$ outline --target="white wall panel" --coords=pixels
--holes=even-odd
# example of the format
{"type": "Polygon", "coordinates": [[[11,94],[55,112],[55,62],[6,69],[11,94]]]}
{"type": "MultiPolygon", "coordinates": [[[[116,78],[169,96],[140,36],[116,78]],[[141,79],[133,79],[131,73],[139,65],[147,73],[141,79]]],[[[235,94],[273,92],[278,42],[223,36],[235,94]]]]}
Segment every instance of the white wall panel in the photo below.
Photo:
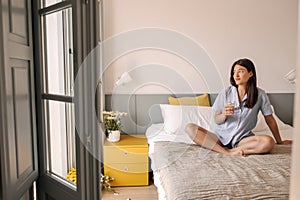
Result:
{"type": "MultiPolygon", "coordinates": [[[[291,173],[292,171],[291,179],[290,194],[290,198],[291,200],[295,200],[299,199],[300,195],[299,184],[300,186],[300,170],[299,172],[300,164],[300,159],[299,161],[300,153],[300,133],[299,135],[300,127],[300,97],[300,89],[299,78],[298,79],[298,83],[297,81],[295,100],[294,115],[294,125],[295,129],[294,131],[293,146],[292,153],[293,151],[292,164],[292,168],[291,173]]],[[[300,49],[300,24],[299,22],[298,24],[298,43],[297,72],[297,77],[299,77],[300,77],[300,55],[299,57],[300,49]]],[[[300,13],[298,16],[299,21],[300,22],[300,13]]],[[[298,8],[300,9],[300,4],[298,8]]]]}

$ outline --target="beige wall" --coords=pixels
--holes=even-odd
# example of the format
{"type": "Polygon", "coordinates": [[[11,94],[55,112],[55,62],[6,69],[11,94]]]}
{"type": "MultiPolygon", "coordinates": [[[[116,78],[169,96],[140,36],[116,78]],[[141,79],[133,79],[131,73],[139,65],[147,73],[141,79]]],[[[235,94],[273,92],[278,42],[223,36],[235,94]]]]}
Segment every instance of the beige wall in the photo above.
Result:
{"type": "MultiPolygon", "coordinates": [[[[211,59],[219,73],[218,77],[224,85],[228,84],[229,68],[233,61],[241,57],[252,58],[256,65],[258,73],[258,85],[269,92],[294,92],[294,86],[286,82],[283,77],[296,66],[297,0],[251,0],[246,1],[236,0],[221,1],[217,0],[190,0],[186,1],[176,0],[104,0],[104,34],[106,39],[125,33],[132,30],[154,27],[171,30],[184,35],[192,40],[207,52],[207,56],[211,59]]],[[[179,57],[170,53],[156,50],[138,50],[122,56],[114,61],[107,69],[105,79],[105,93],[114,93],[113,84],[122,73],[150,63],[160,64],[168,67],[182,74],[196,92],[209,92],[204,79],[199,73],[194,73],[193,68],[179,57]]],[[[167,91],[161,86],[149,84],[138,89],[135,93],[163,93],[167,91]]],[[[133,92],[126,89],[122,92],[133,92]]],[[[155,76],[155,73],[151,74],[148,76],[155,76]]]]}

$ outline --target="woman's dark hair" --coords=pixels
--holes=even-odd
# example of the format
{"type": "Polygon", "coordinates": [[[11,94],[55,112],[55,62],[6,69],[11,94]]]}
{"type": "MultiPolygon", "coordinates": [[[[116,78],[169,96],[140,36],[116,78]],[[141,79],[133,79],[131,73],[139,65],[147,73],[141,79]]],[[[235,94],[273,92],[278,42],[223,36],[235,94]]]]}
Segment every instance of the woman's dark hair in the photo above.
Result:
{"type": "Polygon", "coordinates": [[[253,76],[248,79],[246,90],[247,96],[247,100],[245,106],[245,107],[252,108],[256,104],[258,97],[257,80],[256,76],[256,72],[255,67],[252,61],[246,58],[242,58],[244,59],[240,59],[234,62],[231,68],[230,82],[233,86],[237,87],[237,85],[235,81],[233,76],[234,74],[234,68],[237,64],[246,68],[248,72],[252,72],[253,74],[253,76]]]}

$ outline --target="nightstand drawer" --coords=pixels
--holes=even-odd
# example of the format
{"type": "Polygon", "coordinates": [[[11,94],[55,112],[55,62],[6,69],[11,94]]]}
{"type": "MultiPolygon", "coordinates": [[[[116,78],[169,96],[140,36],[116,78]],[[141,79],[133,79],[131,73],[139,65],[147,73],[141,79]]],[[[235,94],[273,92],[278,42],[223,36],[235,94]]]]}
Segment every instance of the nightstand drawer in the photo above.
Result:
{"type": "Polygon", "coordinates": [[[148,163],[104,163],[105,165],[103,166],[108,167],[111,169],[123,172],[134,173],[141,173],[148,172],[148,163]]]}
{"type": "MultiPolygon", "coordinates": [[[[133,172],[133,173],[128,172],[124,172],[124,170],[120,171],[105,165],[104,168],[105,174],[111,177],[115,178],[115,180],[111,182],[110,183],[111,186],[136,186],[147,185],[149,184],[148,177],[148,170],[146,170],[140,173],[133,172]]],[[[145,167],[138,166],[134,166],[140,169],[145,167]]],[[[133,170],[132,169],[133,166],[130,167],[129,165],[129,170],[133,170]]],[[[143,164],[144,166],[148,166],[147,164],[143,164]]]]}
{"type": "Polygon", "coordinates": [[[115,179],[115,180],[109,183],[113,186],[135,186],[148,185],[149,162],[148,157],[148,144],[145,135],[121,135],[121,138],[119,142],[112,143],[107,141],[105,142],[103,150],[103,154],[104,174],[109,176],[115,179]]]}
{"type": "Polygon", "coordinates": [[[143,163],[148,162],[148,149],[146,148],[131,148],[123,149],[115,147],[109,147],[111,148],[106,148],[104,149],[104,153],[105,163],[143,163]]]}

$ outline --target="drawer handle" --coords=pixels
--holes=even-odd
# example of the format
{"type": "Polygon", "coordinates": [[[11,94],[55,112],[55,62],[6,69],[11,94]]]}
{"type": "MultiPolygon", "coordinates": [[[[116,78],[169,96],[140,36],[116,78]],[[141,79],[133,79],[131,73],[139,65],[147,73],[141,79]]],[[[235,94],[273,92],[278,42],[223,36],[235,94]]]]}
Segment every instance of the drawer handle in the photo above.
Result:
{"type": "Polygon", "coordinates": [[[126,166],[125,165],[124,171],[128,171],[130,169],[126,166]]]}
{"type": "Polygon", "coordinates": [[[128,155],[128,151],[124,151],[124,155],[128,156],[126,155],[128,155]]]}

